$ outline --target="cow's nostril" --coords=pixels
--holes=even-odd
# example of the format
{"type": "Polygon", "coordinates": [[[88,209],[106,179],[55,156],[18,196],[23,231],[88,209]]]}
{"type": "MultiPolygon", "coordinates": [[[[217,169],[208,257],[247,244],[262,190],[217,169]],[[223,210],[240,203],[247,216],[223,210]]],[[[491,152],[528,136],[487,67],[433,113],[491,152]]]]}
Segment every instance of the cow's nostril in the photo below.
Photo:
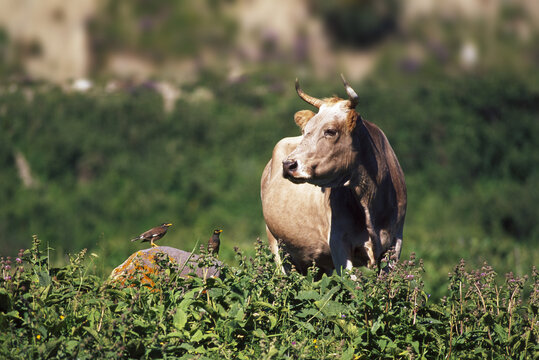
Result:
{"type": "Polygon", "coordinates": [[[284,161],[283,162],[283,170],[285,173],[289,173],[293,172],[298,169],[298,164],[296,160],[286,160],[284,161]]]}
{"type": "Polygon", "coordinates": [[[298,166],[297,161],[293,161],[289,166],[289,168],[288,166],[289,170],[293,171],[297,169],[298,166]]]}

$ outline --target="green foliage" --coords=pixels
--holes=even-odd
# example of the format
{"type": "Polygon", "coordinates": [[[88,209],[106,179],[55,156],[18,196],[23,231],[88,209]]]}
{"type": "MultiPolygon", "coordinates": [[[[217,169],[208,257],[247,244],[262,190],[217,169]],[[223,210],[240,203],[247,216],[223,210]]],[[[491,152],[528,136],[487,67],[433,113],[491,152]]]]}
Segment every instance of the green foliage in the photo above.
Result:
{"type": "Polygon", "coordinates": [[[539,350],[539,329],[537,323],[539,308],[539,274],[534,267],[531,278],[508,275],[505,284],[496,283],[493,269],[485,264],[479,271],[468,271],[462,261],[450,275],[450,287],[440,302],[433,302],[423,288],[423,263],[412,257],[397,264],[395,271],[380,275],[368,271],[323,278],[315,283],[313,271],[305,277],[293,272],[285,277],[275,266],[268,248],[258,241],[254,258],[247,257],[237,249],[237,266],[223,266],[221,278],[178,278],[173,267],[161,260],[162,272],[155,277],[155,288],[144,286],[136,279],[124,286],[90,275],[93,259],[87,260],[85,251],[71,257],[70,264],[60,268],[50,268],[47,256],[40,249],[39,239],[35,238],[33,247],[20,253],[12,268],[10,259],[1,259],[3,277],[0,281],[0,350],[3,357],[17,358],[167,358],[255,358],[295,359],[426,358],[533,358],[539,350]],[[521,292],[528,288],[532,294],[524,299],[521,292]]]}
{"type": "MultiPolygon", "coordinates": [[[[37,232],[60,253],[86,247],[105,256],[99,259],[100,272],[107,273],[140,245],[127,240],[147,229],[165,221],[174,223],[163,243],[190,250],[197,241],[206,241],[214,227],[224,228],[222,259],[234,262],[233,245],[241,246],[251,255],[250,239],[265,233],[259,198],[259,177],[279,138],[300,134],[292,120],[294,112],[307,107],[294,93],[292,77],[254,73],[238,82],[230,83],[213,74],[205,74],[200,83],[184,87],[173,113],[165,113],[158,93],[148,84],[109,93],[97,87],[87,94],[69,93],[47,86],[13,86],[0,92],[0,197],[0,251],[7,254],[37,232]],[[36,184],[26,188],[19,176],[16,154],[23,154],[36,184]],[[196,99],[195,93],[209,93],[207,100],[196,99]]],[[[537,262],[538,251],[532,242],[539,236],[537,199],[538,173],[538,145],[539,80],[535,72],[526,75],[493,73],[464,78],[420,73],[374,76],[356,88],[361,97],[358,109],[364,118],[379,125],[387,135],[403,167],[408,187],[409,200],[405,231],[404,256],[413,251],[425,260],[427,288],[437,299],[442,296],[452,264],[465,257],[475,268],[487,261],[503,273],[513,271],[520,275],[537,262]]],[[[301,84],[310,94],[320,97],[344,93],[339,82],[329,84],[307,79],[301,84]]]]}

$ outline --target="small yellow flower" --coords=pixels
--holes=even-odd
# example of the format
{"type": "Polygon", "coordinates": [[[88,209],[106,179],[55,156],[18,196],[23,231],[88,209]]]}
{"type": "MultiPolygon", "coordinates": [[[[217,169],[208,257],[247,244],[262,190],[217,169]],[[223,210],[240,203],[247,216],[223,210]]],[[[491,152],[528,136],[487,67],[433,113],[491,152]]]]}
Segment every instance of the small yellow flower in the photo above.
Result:
{"type": "Polygon", "coordinates": [[[40,340],[41,339],[41,335],[38,334],[36,337],[37,340],[40,340]]]}
{"type": "Polygon", "coordinates": [[[317,339],[315,339],[314,338],[313,343],[316,343],[317,341],[317,339]]]}
{"type": "Polygon", "coordinates": [[[60,315],[60,319],[61,321],[65,319],[65,316],[64,315],[60,315]]]}

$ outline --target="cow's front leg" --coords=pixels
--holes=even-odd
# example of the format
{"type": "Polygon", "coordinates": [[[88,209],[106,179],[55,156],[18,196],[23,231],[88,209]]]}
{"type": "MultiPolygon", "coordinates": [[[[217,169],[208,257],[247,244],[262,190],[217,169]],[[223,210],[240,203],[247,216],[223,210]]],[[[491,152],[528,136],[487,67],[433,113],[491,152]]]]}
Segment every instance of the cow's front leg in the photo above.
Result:
{"type": "Polygon", "coordinates": [[[329,239],[329,243],[331,252],[332,260],[336,271],[338,275],[341,275],[344,269],[351,270],[353,266],[352,259],[352,250],[349,244],[346,242],[341,234],[332,234],[333,236],[329,239]]]}
{"type": "Polygon", "coordinates": [[[267,226],[266,227],[266,232],[267,234],[270,251],[273,253],[275,261],[277,268],[281,270],[283,274],[286,274],[286,272],[281,259],[279,252],[278,240],[275,237],[271,232],[267,226]]]}
{"type": "Polygon", "coordinates": [[[365,246],[367,254],[369,260],[368,267],[372,269],[376,268],[378,265],[378,260],[381,255],[381,247],[379,235],[374,227],[370,213],[369,209],[365,207],[365,215],[366,225],[367,231],[369,235],[369,242],[365,246]]]}

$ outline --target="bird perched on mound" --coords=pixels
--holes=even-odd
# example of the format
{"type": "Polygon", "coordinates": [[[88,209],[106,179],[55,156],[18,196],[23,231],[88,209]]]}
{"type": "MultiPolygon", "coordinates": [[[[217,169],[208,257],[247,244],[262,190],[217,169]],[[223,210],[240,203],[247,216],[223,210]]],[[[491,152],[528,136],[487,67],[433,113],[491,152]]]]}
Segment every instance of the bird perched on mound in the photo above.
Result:
{"type": "Polygon", "coordinates": [[[153,242],[162,238],[166,233],[169,227],[173,225],[170,223],[164,223],[161,225],[153,228],[143,233],[137,237],[131,240],[132,241],[142,240],[142,242],[150,242],[151,247],[156,247],[157,245],[153,242]]]}
{"type": "Polygon", "coordinates": [[[219,229],[215,229],[212,236],[211,237],[208,242],[208,251],[210,254],[215,256],[218,255],[220,244],[220,233],[224,230],[219,229]]]}

